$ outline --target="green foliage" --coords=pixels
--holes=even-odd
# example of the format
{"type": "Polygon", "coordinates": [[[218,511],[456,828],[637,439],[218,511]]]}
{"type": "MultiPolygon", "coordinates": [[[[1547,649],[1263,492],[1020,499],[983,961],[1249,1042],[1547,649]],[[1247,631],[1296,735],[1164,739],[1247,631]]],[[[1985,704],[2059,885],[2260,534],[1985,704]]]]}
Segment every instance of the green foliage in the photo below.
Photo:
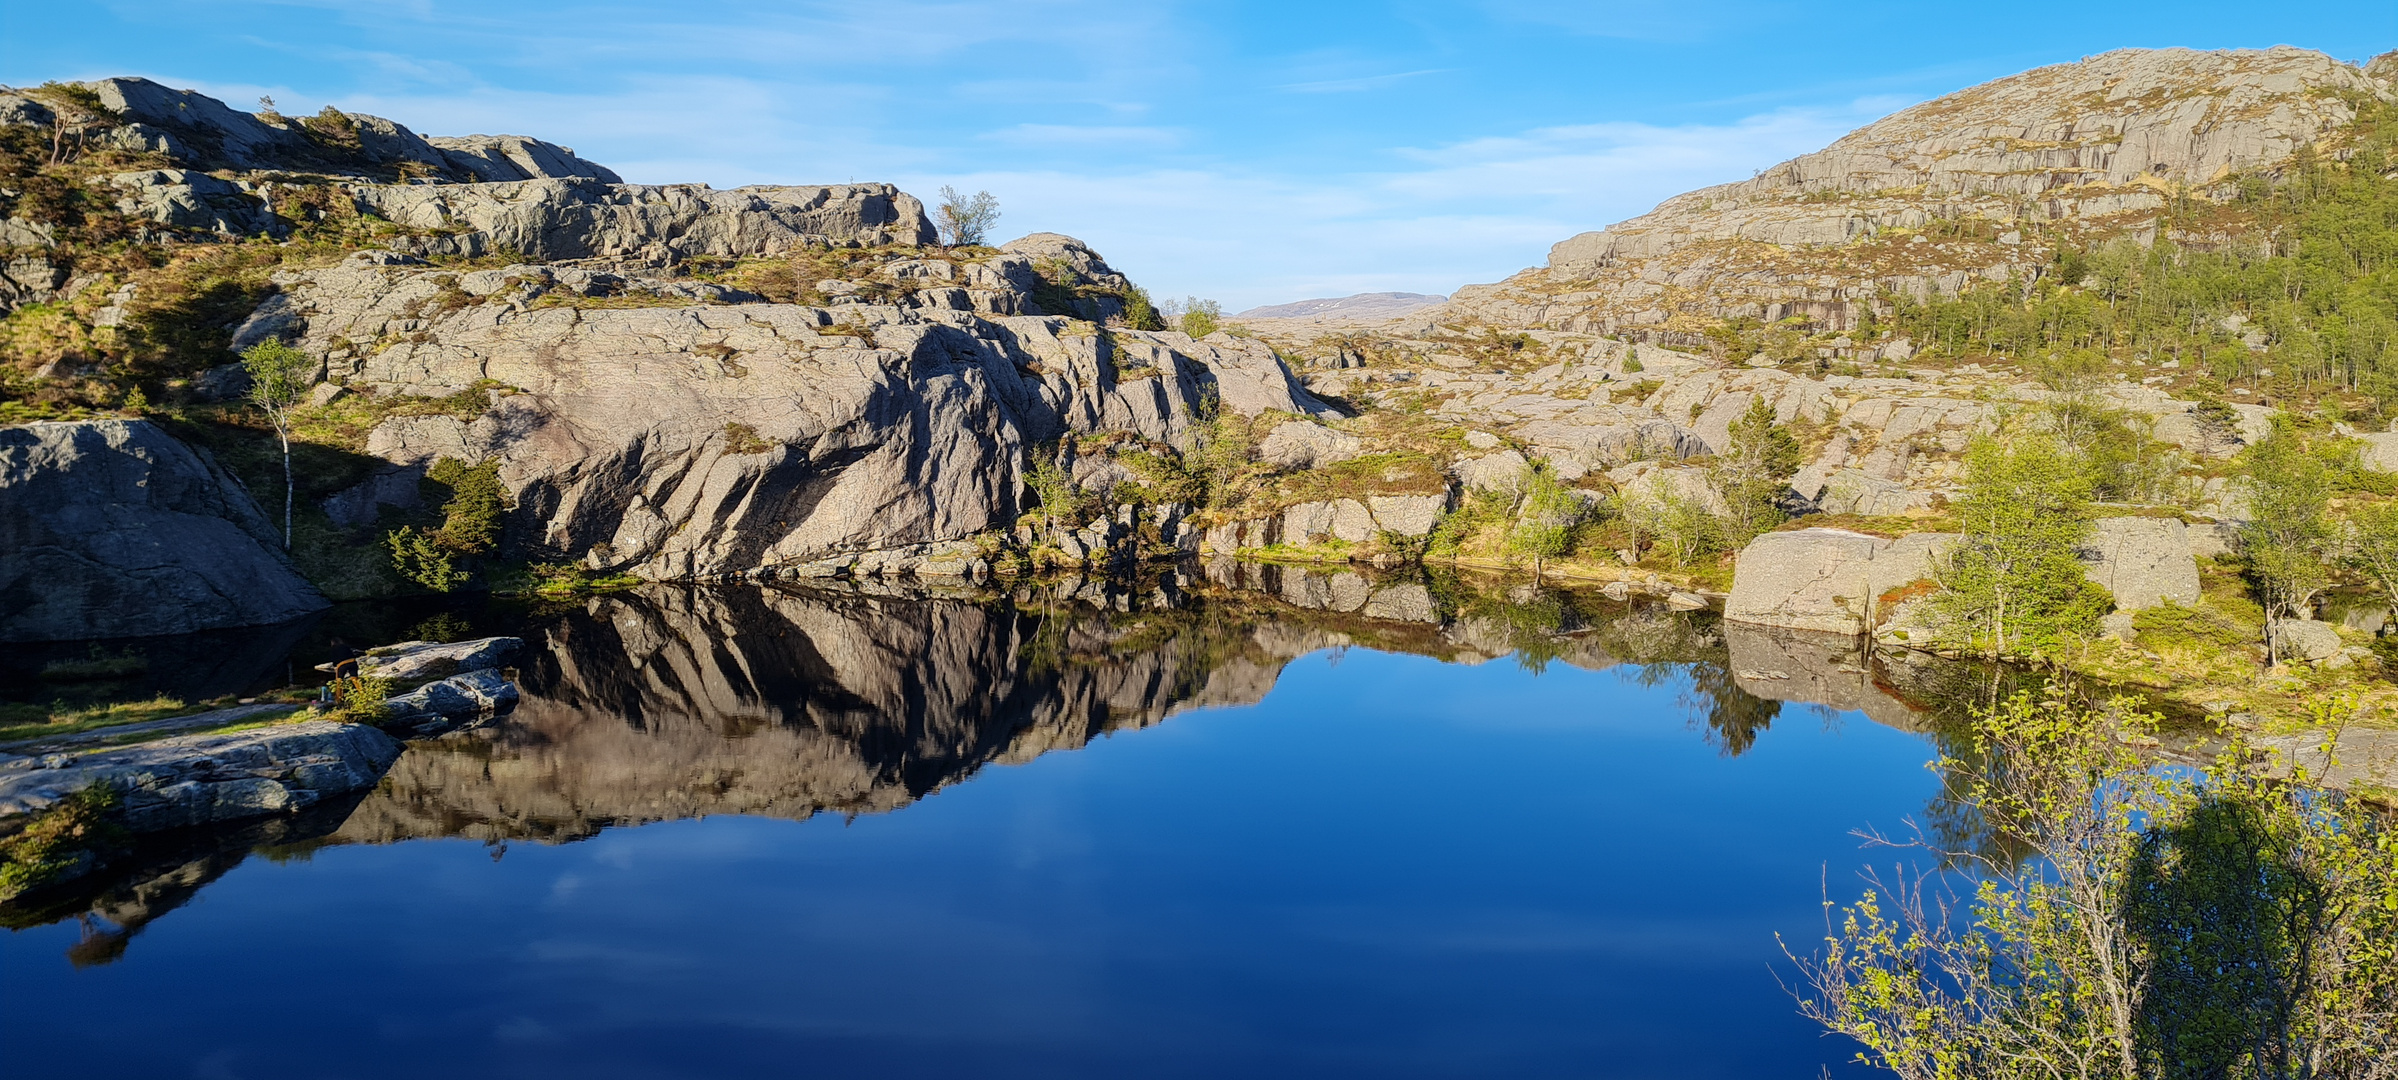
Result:
{"type": "Polygon", "coordinates": [[[933,215],[944,246],[953,247],[985,244],[989,232],[1001,215],[998,201],[987,191],[979,191],[970,197],[964,196],[951,186],[945,185],[940,189],[941,201],[933,215]]]}
{"type": "Polygon", "coordinates": [[[1802,450],[1796,438],[1777,422],[1775,408],[1761,395],[1753,397],[1746,412],[1729,426],[1729,447],[1710,465],[1711,478],[1729,510],[1724,526],[1728,544],[1738,547],[1782,522],[1786,516],[1778,505],[1792,475],[1801,464],[1802,450]]]}
{"type": "Polygon", "coordinates": [[[1076,523],[1071,519],[1076,505],[1076,487],[1072,479],[1051,455],[1035,453],[1024,471],[1025,481],[1039,507],[1043,528],[1053,533],[1062,527],[1070,527],[1076,523]]]}
{"type": "Polygon", "coordinates": [[[1219,302],[1192,296],[1178,302],[1168,301],[1163,313],[1176,329],[1194,338],[1204,337],[1223,328],[1224,310],[1219,302]]]}
{"type": "MultiPolygon", "coordinates": [[[[1992,837],[1989,855],[1961,855],[1975,883],[1970,901],[1944,896],[1928,874],[1869,891],[1827,933],[1824,953],[1800,963],[1813,993],[1801,1002],[1808,1016],[1863,1046],[1859,1059],[1910,1080],[2153,1080],[2392,1076],[2398,1019],[2398,838],[2387,819],[2346,794],[2312,789],[2304,770],[2287,779],[2239,745],[2201,772],[2151,770],[2134,747],[2156,725],[2156,717],[2074,707],[2053,693],[2044,701],[2020,693],[1975,716],[1972,751],[1942,760],[1992,837]]],[[[2355,702],[2331,701],[2314,719],[2338,721],[2355,702]]]]}
{"type": "Polygon", "coordinates": [[[1586,516],[1586,508],[1580,496],[1557,479],[1553,469],[1544,461],[1528,465],[1519,478],[1518,487],[1521,494],[1515,509],[1515,521],[1508,534],[1506,546],[1510,554],[1533,559],[1537,576],[1547,560],[1570,554],[1574,530],[1586,516]]]}
{"type": "Polygon", "coordinates": [[[2342,562],[2347,568],[2378,588],[2394,608],[2398,608],[2398,501],[2369,503],[2350,512],[2341,524],[2342,562]]]}
{"type": "Polygon", "coordinates": [[[334,705],[322,713],[322,718],[341,722],[374,725],[386,720],[391,713],[387,704],[394,683],[388,678],[367,674],[338,678],[329,683],[334,705]]]}
{"type": "Polygon", "coordinates": [[[2086,250],[2061,250],[2055,268],[2035,281],[1985,284],[1952,299],[1895,299],[1897,327],[1920,345],[1951,355],[1986,353],[2025,359],[2071,349],[2178,360],[2227,382],[2260,379],[2267,369],[2296,386],[2365,391],[2386,402],[2398,399],[2398,170],[2398,104],[2362,99],[2353,145],[2345,161],[2304,152],[2275,184],[2252,176],[2218,206],[2180,195],[2172,207],[2175,220],[2232,217],[2248,222],[2252,242],[2191,251],[2164,239],[2147,248],[2122,240],[2086,250]]]}
{"type": "Polygon", "coordinates": [[[493,591],[508,594],[529,593],[546,599],[559,600],[633,587],[641,584],[643,579],[631,574],[595,574],[581,564],[571,563],[536,562],[501,573],[493,591]]]}
{"type": "Polygon", "coordinates": [[[2302,612],[2329,583],[2327,558],[2334,531],[2328,512],[2334,481],[2340,470],[2335,449],[2314,442],[2285,417],[2277,419],[2272,432],[2240,455],[2251,519],[2241,526],[2242,550],[2253,586],[2266,611],[2268,658],[2279,659],[2279,643],[2271,632],[2271,621],[2290,618],[2302,612]]]}
{"type": "Polygon", "coordinates": [[[724,427],[726,442],[726,452],[735,455],[746,455],[766,453],[776,449],[778,444],[761,437],[752,425],[729,421],[724,427]]]}
{"type": "Polygon", "coordinates": [[[1957,643],[1995,656],[2024,653],[2046,655],[2069,642],[2088,635],[2113,603],[2105,591],[2088,580],[2075,551],[2089,530],[2089,479],[2080,462],[2044,435],[2026,435],[2010,444],[1985,436],[1969,447],[1964,494],[1955,507],[1964,535],[1938,576],[1944,590],[1931,601],[1957,643]]]}
{"type": "Polygon", "coordinates": [[[113,787],[96,783],[63,799],[17,833],[0,840],[0,901],[52,882],[127,841],[128,835],[112,818],[121,800],[113,787]]]}
{"type": "Polygon", "coordinates": [[[1462,503],[1437,521],[1426,543],[1425,553],[1431,557],[1454,558],[1466,553],[1467,545],[1477,537],[1506,524],[1515,502],[1513,493],[1490,489],[1474,489],[1467,494],[1462,503]]]}
{"type": "Polygon", "coordinates": [[[508,496],[498,474],[499,464],[495,459],[470,466],[453,459],[440,459],[428,471],[425,479],[448,488],[451,494],[441,507],[444,520],[438,534],[444,546],[463,555],[481,555],[491,551],[500,534],[508,496]]]}
{"type": "Polygon", "coordinates": [[[270,340],[254,345],[240,354],[244,368],[252,381],[247,400],[275,419],[279,429],[286,423],[281,418],[304,398],[313,382],[317,364],[306,353],[278,340],[270,340]]]}
{"type": "Polygon", "coordinates": [[[449,592],[472,580],[475,562],[494,551],[503,529],[508,495],[499,477],[496,459],[470,466],[447,457],[436,462],[426,473],[426,486],[448,493],[440,502],[441,525],[428,531],[405,525],[386,534],[385,544],[390,553],[392,568],[403,578],[435,592],[449,592]]]}
{"type": "Polygon", "coordinates": [[[435,592],[448,593],[464,583],[472,576],[457,567],[456,555],[440,543],[438,533],[418,533],[413,526],[403,526],[386,534],[385,541],[390,553],[393,569],[403,578],[435,592]]]}
{"type": "Polygon", "coordinates": [[[1125,325],[1130,329],[1146,331],[1160,331],[1168,329],[1167,324],[1146,290],[1138,286],[1130,286],[1123,295],[1125,325]]]}

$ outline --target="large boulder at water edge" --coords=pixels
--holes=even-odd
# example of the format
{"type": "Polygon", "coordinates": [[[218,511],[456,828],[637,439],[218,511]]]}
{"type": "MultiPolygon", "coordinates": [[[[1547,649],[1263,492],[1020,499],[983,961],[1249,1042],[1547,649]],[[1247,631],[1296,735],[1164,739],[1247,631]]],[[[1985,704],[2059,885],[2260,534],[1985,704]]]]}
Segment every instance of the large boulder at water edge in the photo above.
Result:
{"type": "Polygon", "coordinates": [[[2093,521],[2091,534],[2080,548],[2087,577],[2111,592],[2120,611],[2135,611],[2167,601],[2186,606],[2199,601],[2200,583],[2188,528],[2179,518],[2115,517],[2093,521]]]}
{"type": "Polygon", "coordinates": [[[209,459],[144,420],[40,422],[0,429],[0,641],[30,641],[177,634],[203,629],[275,623],[324,608],[329,604],[287,561],[276,530],[240,483],[209,459]]]}
{"type": "Polygon", "coordinates": [[[1954,542],[1954,535],[1925,533],[1891,539],[1833,528],[1811,528],[1761,535],[1741,551],[1736,564],[1734,585],[1726,604],[1725,618],[1734,623],[1855,635],[1866,631],[1880,595],[1931,574],[1935,558],[1954,542]]]}

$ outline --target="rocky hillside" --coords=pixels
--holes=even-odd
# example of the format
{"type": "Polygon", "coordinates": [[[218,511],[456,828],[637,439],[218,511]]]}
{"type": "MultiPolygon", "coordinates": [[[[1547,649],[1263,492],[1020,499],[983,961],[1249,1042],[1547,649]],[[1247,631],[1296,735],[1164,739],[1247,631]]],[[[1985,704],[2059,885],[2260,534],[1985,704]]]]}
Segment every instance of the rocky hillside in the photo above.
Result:
{"type": "MultiPolygon", "coordinates": [[[[998,247],[940,248],[920,202],[888,185],[778,186],[631,185],[564,148],[520,137],[423,138],[388,120],[329,111],[307,120],[241,112],[199,95],[124,78],[0,93],[0,233],[10,245],[0,292],[0,420],[75,425],[146,414],[239,477],[220,500],[241,529],[282,492],[278,443],[242,397],[250,384],[237,352],[291,346],[306,356],[313,390],[293,413],[299,511],[291,560],[335,598],[487,583],[510,566],[662,578],[845,572],[857,562],[981,573],[1034,497],[1025,483],[1032,464],[1113,474],[1103,459],[1077,466],[1076,442],[1173,461],[1216,418],[1326,413],[1261,342],[1165,332],[1140,289],[1075,239],[1041,233],[998,247]],[[455,484],[467,473],[494,478],[497,534],[459,542],[455,484]],[[436,539],[415,549],[414,581],[387,550],[396,528],[436,539]]],[[[103,627],[13,558],[0,567],[0,637],[83,636],[103,627]]],[[[1064,542],[1083,552],[1197,543],[1184,505],[1160,498],[1157,509],[1064,542]]],[[[52,562],[86,568],[72,595],[111,596],[130,584],[115,554],[66,545],[52,562]]],[[[244,611],[192,612],[156,622],[162,631],[257,620],[244,611]]],[[[1053,506],[1041,525],[1062,537],[1101,509],[1053,506]]]]}
{"type": "Polygon", "coordinates": [[[1732,317],[1772,324],[1795,316],[1812,329],[1852,331],[1885,295],[1953,295],[1976,283],[2036,278],[2061,250],[2095,247],[2110,240],[2222,242],[2227,222],[2193,220],[2189,200],[2228,201],[2244,177],[2270,177],[2302,152],[2336,157],[2348,147],[2361,107],[2393,96],[2386,79],[2312,51],[2282,47],[2263,51],[2123,50],[2000,79],[1900,111],[1818,151],[1764,170],[1753,179],[1676,195],[1646,215],[1557,243],[1546,264],[1496,285],[1461,288],[1442,315],[1503,326],[1645,334],[1655,340],[1699,344],[1705,331],[1732,317]]]}

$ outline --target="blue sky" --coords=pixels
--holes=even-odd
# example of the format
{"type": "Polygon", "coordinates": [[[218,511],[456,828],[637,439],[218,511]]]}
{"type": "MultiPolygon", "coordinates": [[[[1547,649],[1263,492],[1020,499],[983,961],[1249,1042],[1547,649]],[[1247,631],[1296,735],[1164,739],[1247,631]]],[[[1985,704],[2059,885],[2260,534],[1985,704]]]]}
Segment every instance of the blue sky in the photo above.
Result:
{"type": "Polygon", "coordinates": [[[2367,2],[2081,4],[2065,10],[1869,1],[1835,5],[1713,0],[1672,3],[1416,2],[1145,3],[1129,0],[556,3],[533,0],[310,0],[149,3],[0,0],[0,83],[136,74],[214,94],[247,109],[264,92],[290,114],[332,105],[387,116],[426,134],[521,133],[562,142],[640,182],[793,183],[889,180],[923,196],[947,183],[999,197],[1006,237],[1043,229],[1079,235],[1160,296],[1204,295],[1233,307],[1375,290],[1446,292],[1539,263],[1553,241],[1630,216],[1683,189],[1744,177],[1915,101],[2024,69],[2125,46],[2313,47],[2350,60],[2398,47],[2398,4],[2367,2]]]}

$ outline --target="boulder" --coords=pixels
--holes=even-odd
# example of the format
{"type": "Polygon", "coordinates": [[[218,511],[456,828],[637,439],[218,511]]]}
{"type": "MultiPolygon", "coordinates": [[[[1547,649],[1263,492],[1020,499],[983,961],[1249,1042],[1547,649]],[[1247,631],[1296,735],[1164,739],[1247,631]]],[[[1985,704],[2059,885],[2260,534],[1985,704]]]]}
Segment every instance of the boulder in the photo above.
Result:
{"type": "Polygon", "coordinates": [[[496,670],[488,669],[466,672],[426,684],[408,693],[388,698],[386,725],[406,729],[416,738],[452,729],[466,722],[502,713],[514,707],[518,699],[517,687],[496,670]]]}
{"type": "Polygon", "coordinates": [[[2336,628],[2327,623],[2310,620],[2283,619],[2275,621],[2270,629],[2278,650],[2284,658],[2317,661],[2328,660],[2340,654],[2343,643],[2336,628]]]}
{"type": "Polygon", "coordinates": [[[1373,496],[1367,500],[1375,527],[1401,537],[1419,537],[1429,535],[1440,519],[1449,509],[1450,501],[1447,493],[1435,495],[1413,495],[1373,496]]]}
{"type": "Polygon", "coordinates": [[[1363,442],[1355,437],[1308,421],[1288,421],[1276,426],[1259,444],[1258,453],[1260,460],[1287,469],[1308,469],[1350,460],[1362,453],[1363,442]]]}
{"type": "Polygon", "coordinates": [[[204,629],[280,622],[326,608],[329,603],[290,565],[277,530],[238,481],[208,458],[143,420],[40,422],[0,429],[0,641],[32,641],[179,634],[204,629]]]}
{"type": "Polygon", "coordinates": [[[2200,583],[2188,531],[2178,518],[2114,517],[2097,519],[2079,552],[2089,579],[2110,591],[2120,611],[2137,611],[2168,600],[2183,606],[2195,604],[2200,596],[2200,583]]]}
{"type": "Polygon", "coordinates": [[[1333,540],[1351,543],[1364,543],[1375,538],[1375,521],[1364,503],[1352,498],[1296,504],[1287,508],[1282,518],[1281,542],[1292,544],[1315,544],[1333,540]]]}
{"type": "Polygon", "coordinates": [[[1419,623],[1436,624],[1440,621],[1438,607],[1427,588],[1419,584],[1410,583],[1383,587],[1375,591],[1362,610],[1368,618],[1419,623]]]}
{"type": "Polygon", "coordinates": [[[123,825],[137,833],[208,824],[301,809],[325,799],[374,784],[401,753],[400,743],[372,727],[313,720],[230,733],[171,737],[125,747],[33,758],[0,756],[0,817],[39,812],[94,784],[106,783],[119,789],[123,825]]]}
{"type": "Polygon", "coordinates": [[[374,650],[359,660],[361,673],[390,679],[405,685],[465,672],[496,668],[514,659],[522,645],[522,640],[514,637],[489,637],[452,643],[411,642],[374,650]]]}
{"type": "Polygon", "coordinates": [[[1742,550],[1736,560],[1734,584],[1725,606],[1725,618],[1732,622],[1789,629],[1856,635],[1866,631],[1882,594],[1931,575],[1938,560],[1955,541],[1953,534],[1913,534],[1891,540],[1840,529],[1813,528],[1763,534],[1742,550]]]}
{"type": "Polygon", "coordinates": [[[1503,450],[1498,452],[1477,457],[1461,459],[1452,466],[1452,473],[1467,490],[1515,492],[1529,463],[1521,453],[1514,450],[1503,450]]]}

